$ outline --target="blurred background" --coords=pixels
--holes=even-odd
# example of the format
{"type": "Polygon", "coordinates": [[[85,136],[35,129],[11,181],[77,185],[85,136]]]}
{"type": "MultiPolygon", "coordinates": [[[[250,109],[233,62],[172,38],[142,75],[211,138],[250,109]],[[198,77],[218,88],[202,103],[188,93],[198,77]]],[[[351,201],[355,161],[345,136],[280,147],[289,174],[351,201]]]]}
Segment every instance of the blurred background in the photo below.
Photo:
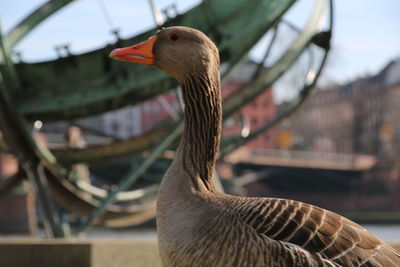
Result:
{"type": "Polygon", "coordinates": [[[289,198],[317,205],[334,211],[360,223],[385,240],[396,242],[400,240],[400,21],[398,14],[400,4],[397,0],[315,1],[234,1],[156,0],[152,1],[108,0],[50,1],[33,0],[0,1],[2,95],[0,157],[0,235],[23,235],[64,237],[84,232],[89,237],[155,237],[154,204],[159,182],[174,156],[177,140],[167,143],[166,137],[176,135],[177,124],[182,120],[180,90],[176,82],[151,68],[110,61],[106,55],[114,48],[133,44],[150,36],[161,26],[186,25],[201,29],[215,41],[221,53],[225,119],[220,157],[215,178],[223,191],[234,195],[289,198]],[[250,92],[251,97],[245,97],[244,91],[250,92]]]}

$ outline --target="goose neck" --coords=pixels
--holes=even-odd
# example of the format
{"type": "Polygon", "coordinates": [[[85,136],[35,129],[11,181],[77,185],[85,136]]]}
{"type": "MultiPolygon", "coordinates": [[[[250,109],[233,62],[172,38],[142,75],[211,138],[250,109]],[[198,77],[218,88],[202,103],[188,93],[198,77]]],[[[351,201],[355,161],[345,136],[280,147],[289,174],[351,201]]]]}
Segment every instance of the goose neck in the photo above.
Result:
{"type": "Polygon", "coordinates": [[[222,113],[221,112],[221,98],[219,73],[216,75],[201,75],[197,76],[193,75],[188,76],[181,84],[183,96],[185,104],[185,126],[180,148],[183,155],[183,161],[184,167],[190,176],[196,189],[200,190],[204,188],[210,191],[216,191],[212,179],[212,175],[220,142],[222,113]]]}

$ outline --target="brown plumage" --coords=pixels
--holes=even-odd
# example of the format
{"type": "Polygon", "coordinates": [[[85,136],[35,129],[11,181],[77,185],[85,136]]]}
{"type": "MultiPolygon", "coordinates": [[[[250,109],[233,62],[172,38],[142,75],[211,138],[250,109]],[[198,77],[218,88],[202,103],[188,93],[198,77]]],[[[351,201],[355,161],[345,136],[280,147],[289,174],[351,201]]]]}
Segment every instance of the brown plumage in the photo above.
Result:
{"type": "MultiPolygon", "coordinates": [[[[161,30],[151,42],[151,54],[147,54],[130,50],[113,52],[111,56],[115,58],[140,63],[145,58],[145,64],[153,65],[176,78],[181,83],[185,104],[186,124],[181,142],[175,159],[163,178],[158,198],[157,211],[157,226],[159,238],[159,247],[162,263],[166,266],[330,266],[400,266],[400,253],[374,236],[359,225],[335,213],[307,204],[291,200],[268,198],[253,198],[239,197],[223,194],[216,191],[211,178],[220,141],[221,123],[221,104],[218,49],[202,32],[184,27],[172,27],[161,30]]],[[[134,49],[140,49],[147,44],[140,44],[134,49]]]]}

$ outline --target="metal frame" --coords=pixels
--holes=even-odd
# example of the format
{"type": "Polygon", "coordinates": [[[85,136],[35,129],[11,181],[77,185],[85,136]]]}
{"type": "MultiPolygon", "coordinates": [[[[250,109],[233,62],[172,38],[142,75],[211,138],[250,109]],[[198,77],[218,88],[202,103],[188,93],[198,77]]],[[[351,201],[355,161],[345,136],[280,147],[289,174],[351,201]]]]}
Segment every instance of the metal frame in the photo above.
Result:
{"type": "MultiPolygon", "coordinates": [[[[9,114],[16,116],[11,124],[4,116],[0,116],[0,126],[5,127],[16,127],[15,133],[7,133],[9,139],[15,138],[14,134],[20,135],[18,139],[26,143],[26,146],[22,148],[10,140],[11,147],[15,150],[28,175],[35,183],[46,215],[48,227],[46,227],[49,236],[61,237],[65,235],[63,231],[58,217],[54,209],[48,190],[46,173],[57,172],[62,175],[62,170],[57,164],[52,154],[47,150],[40,147],[25,128],[23,121],[7,99],[9,99],[2,85],[0,99],[5,103],[2,108],[7,108],[9,114]]],[[[317,33],[315,27],[320,21],[323,5],[319,0],[315,7],[314,14],[310,20],[309,25],[291,46],[296,52],[292,51],[282,56],[267,73],[259,73],[258,77],[249,83],[242,89],[224,102],[224,117],[227,118],[244,104],[249,102],[271,85],[273,81],[280,77],[288,67],[293,64],[300,54],[311,41],[317,33]]],[[[116,209],[111,205],[118,197],[118,193],[127,188],[136,181],[161,154],[166,149],[176,140],[183,130],[183,122],[181,121],[170,134],[166,135],[162,141],[154,148],[139,168],[131,172],[116,185],[88,216],[84,222],[75,232],[78,233],[85,230],[97,219],[111,210],[116,209]]],[[[278,121],[292,112],[302,103],[315,83],[322,69],[328,52],[328,48],[317,73],[312,80],[308,81],[300,93],[301,97],[291,105],[291,109],[278,116],[273,122],[269,122],[263,127],[250,134],[246,139],[223,142],[223,147],[229,147],[221,151],[229,151],[233,143],[237,146],[249,140],[274,125],[278,121]]],[[[30,30],[20,32],[14,29],[7,37],[7,43],[2,46],[3,58],[8,72],[7,87],[18,88],[19,86],[11,61],[8,56],[7,50],[17,43],[30,30]]],[[[38,17],[33,16],[23,21],[16,29],[20,29],[24,25],[30,25],[31,29],[47,17],[63,6],[71,2],[71,0],[52,0],[45,4],[53,4],[53,10],[38,17]]],[[[230,62],[228,71],[222,77],[226,77],[240,59],[234,56],[230,62]]],[[[57,175],[49,175],[49,182],[55,181],[57,175]]],[[[331,28],[332,26],[332,0],[331,1],[331,28]]],[[[270,46],[265,54],[269,54],[270,46]]]]}
{"type": "MultiPolygon", "coordinates": [[[[262,133],[273,127],[277,124],[283,119],[289,116],[296,111],[308,96],[314,87],[325,65],[326,60],[331,46],[327,45],[329,46],[319,47],[323,49],[324,53],[319,66],[317,70],[314,75],[310,75],[315,71],[309,69],[308,74],[305,76],[308,78],[300,91],[298,99],[297,99],[289,104],[284,111],[283,111],[273,119],[267,122],[262,126],[257,129],[246,137],[236,136],[231,138],[227,140],[223,143],[223,149],[221,149],[221,158],[232,152],[239,147],[250,141],[254,139],[262,133]]],[[[321,33],[326,35],[328,45],[330,43],[331,35],[333,31],[333,16],[334,12],[333,7],[333,0],[329,0],[329,18],[328,27],[327,31],[320,32],[315,34],[314,37],[321,33]]],[[[307,45],[308,46],[313,44],[313,38],[311,38],[307,45]]]]}

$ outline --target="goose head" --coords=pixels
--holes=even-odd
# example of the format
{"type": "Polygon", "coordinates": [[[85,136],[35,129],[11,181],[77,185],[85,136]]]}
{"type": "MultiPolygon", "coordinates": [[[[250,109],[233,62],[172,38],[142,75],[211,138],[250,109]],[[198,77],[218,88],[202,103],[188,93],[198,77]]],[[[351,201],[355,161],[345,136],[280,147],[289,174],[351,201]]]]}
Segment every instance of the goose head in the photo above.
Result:
{"type": "Polygon", "coordinates": [[[184,27],[169,27],[161,30],[147,40],[138,44],[129,47],[116,49],[111,52],[110,58],[146,65],[151,65],[170,75],[178,80],[182,89],[182,94],[185,105],[185,126],[179,151],[183,152],[184,169],[189,172],[196,189],[205,188],[215,191],[211,176],[219,146],[222,116],[221,105],[220,75],[219,70],[220,64],[218,50],[212,41],[203,33],[195,29],[184,27]]]}
{"type": "Polygon", "coordinates": [[[128,47],[115,49],[110,53],[110,57],[117,60],[132,62],[137,64],[152,65],[172,76],[180,81],[185,80],[185,77],[197,74],[202,75],[214,69],[219,70],[219,61],[218,50],[212,41],[203,33],[197,30],[191,28],[179,26],[180,27],[171,27],[160,30],[153,36],[147,40],[138,44],[128,47]]]}

